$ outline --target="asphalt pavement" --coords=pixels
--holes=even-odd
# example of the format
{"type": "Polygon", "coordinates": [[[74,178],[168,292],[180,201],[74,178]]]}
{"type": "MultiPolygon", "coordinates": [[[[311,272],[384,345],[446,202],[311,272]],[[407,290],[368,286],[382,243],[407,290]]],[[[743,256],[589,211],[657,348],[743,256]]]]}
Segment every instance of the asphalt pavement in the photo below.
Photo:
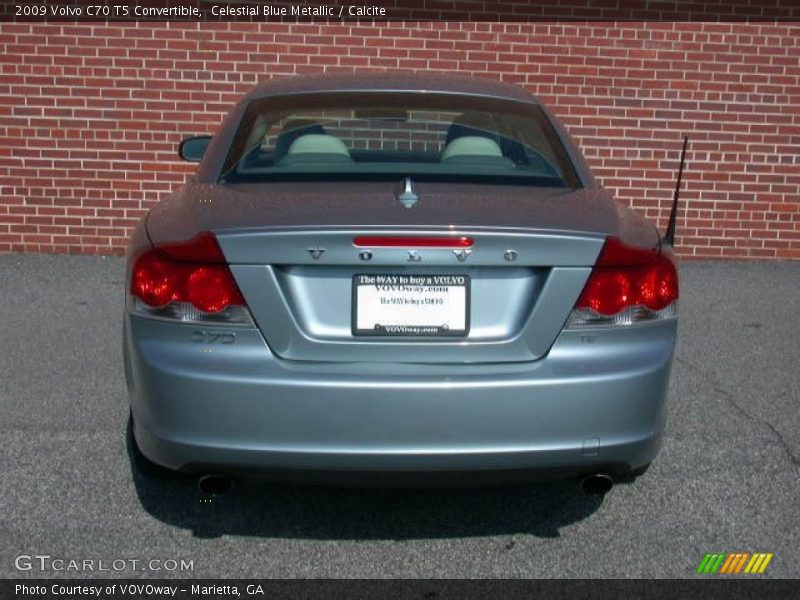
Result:
{"type": "Polygon", "coordinates": [[[706,552],[769,552],[775,555],[763,577],[800,577],[800,263],[683,263],[680,333],[669,398],[669,423],[663,450],[649,471],[633,483],[619,484],[603,498],[585,496],[570,482],[462,490],[330,489],[243,482],[231,494],[209,501],[198,492],[192,480],[149,479],[133,469],[126,444],[127,405],[121,354],[123,263],[119,258],[3,254],[0,258],[0,577],[100,576],[153,577],[696,577],[694,570],[706,552]],[[191,562],[183,572],[169,560],[191,562]]]}

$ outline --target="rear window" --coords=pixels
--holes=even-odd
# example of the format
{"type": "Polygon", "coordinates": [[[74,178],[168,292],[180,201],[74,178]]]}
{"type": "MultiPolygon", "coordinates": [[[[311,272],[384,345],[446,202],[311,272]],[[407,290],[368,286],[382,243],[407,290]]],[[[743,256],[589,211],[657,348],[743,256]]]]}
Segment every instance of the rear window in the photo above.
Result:
{"type": "Polygon", "coordinates": [[[255,100],[247,108],[228,155],[220,181],[225,183],[299,180],[304,181],[324,181],[412,177],[423,180],[522,184],[559,187],[579,187],[579,180],[563,146],[544,112],[535,105],[467,96],[420,93],[366,93],[303,95],[255,100]]]}

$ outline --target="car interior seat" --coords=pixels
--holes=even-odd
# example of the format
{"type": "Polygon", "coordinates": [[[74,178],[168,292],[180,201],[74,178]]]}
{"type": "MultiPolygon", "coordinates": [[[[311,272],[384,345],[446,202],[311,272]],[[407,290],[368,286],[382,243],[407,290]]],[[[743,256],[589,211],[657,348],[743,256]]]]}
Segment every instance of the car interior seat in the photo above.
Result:
{"type": "Polygon", "coordinates": [[[301,136],[311,134],[318,134],[322,135],[326,134],[324,127],[319,123],[313,119],[298,118],[288,120],[283,127],[275,142],[274,155],[275,162],[286,155],[292,143],[301,136]]]}
{"type": "Polygon", "coordinates": [[[453,140],[469,136],[478,136],[493,140],[500,146],[503,156],[520,165],[527,165],[528,159],[524,148],[521,143],[497,133],[492,132],[494,125],[485,118],[479,115],[466,113],[460,116],[450,124],[446,136],[445,142],[448,146],[453,140]]]}
{"type": "Polygon", "coordinates": [[[482,136],[463,136],[455,139],[446,146],[441,155],[441,164],[469,163],[478,166],[485,166],[507,168],[514,168],[514,162],[504,157],[499,144],[490,138],[482,136]]]}
{"type": "Polygon", "coordinates": [[[312,134],[299,135],[290,145],[285,156],[278,161],[282,165],[288,165],[300,162],[352,162],[349,150],[342,140],[334,136],[326,134],[312,134]]]}

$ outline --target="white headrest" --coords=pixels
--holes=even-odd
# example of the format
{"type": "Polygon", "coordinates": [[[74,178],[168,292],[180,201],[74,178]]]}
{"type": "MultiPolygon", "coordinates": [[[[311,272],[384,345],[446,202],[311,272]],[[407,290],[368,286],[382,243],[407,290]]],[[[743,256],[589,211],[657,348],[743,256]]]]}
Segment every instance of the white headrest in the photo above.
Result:
{"type": "Polygon", "coordinates": [[[297,154],[307,154],[311,153],[320,154],[335,154],[349,157],[350,155],[346,145],[338,138],[330,135],[322,134],[305,134],[294,140],[286,153],[290,155],[297,154]]]}
{"type": "Polygon", "coordinates": [[[455,139],[447,145],[442,154],[442,160],[446,160],[454,157],[477,156],[503,157],[501,147],[494,140],[481,136],[464,136],[455,139]]]}

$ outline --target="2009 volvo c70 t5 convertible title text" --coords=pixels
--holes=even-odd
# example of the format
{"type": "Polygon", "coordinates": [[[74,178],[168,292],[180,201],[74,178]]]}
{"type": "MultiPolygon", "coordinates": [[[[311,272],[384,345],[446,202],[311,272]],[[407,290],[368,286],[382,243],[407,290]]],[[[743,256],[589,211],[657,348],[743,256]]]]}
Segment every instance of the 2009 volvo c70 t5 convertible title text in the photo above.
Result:
{"type": "Polygon", "coordinates": [[[181,143],[181,156],[199,162],[197,173],[182,190],[156,205],[135,229],[128,252],[124,350],[136,452],[148,463],[184,472],[228,474],[247,471],[296,476],[321,474],[332,479],[399,475],[435,478],[456,474],[584,476],[597,490],[607,489],[614,477],[643,471],[657,453],[666,417],[665,399],[676,336],[677,274],[670,246],[650,223],[613,200],[596,182],[580,153],[549,111],[520,88],[480,79],[394,74],[278,79],[257,87],[233,108],[215,136],[190,138],[181,143]]]}

